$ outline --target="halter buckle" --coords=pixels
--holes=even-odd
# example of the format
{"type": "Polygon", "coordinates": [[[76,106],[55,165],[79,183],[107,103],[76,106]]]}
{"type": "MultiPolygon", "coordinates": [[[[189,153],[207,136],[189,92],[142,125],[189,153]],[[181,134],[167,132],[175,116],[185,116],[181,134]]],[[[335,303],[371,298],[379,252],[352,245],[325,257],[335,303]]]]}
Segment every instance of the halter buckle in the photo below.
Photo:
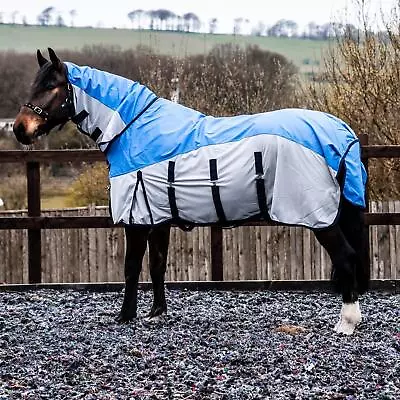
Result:
{"type": "Polygon", "coordinates": [[[42,108],[38,106],[33,106],[32,110],[37,114],[40,115],[44,113],[42,112],[44,112],[42,108]]]}

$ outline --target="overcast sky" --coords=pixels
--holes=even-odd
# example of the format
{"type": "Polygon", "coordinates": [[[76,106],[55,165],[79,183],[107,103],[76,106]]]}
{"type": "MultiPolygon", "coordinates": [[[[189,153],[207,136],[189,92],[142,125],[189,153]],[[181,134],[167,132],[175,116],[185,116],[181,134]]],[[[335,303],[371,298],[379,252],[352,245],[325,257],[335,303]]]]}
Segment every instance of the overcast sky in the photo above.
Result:
{"type": "MultiPolygon", "coordinates": [[[[20,22],[25,15],[29,23],[36,23],[36,17],[44,8],[52,6],[62,15],[66,23],[70,23],[69,10],[75,9],[77,14],[74,20],[76,26],[131,27],[127,14],[134,9],[142,9],[147,10],[165,8],[181,15],[187,12],[195,12],[205,25],[210,18],[214,17],[218,19],[219,31],[226,31],[231,32],[234,18],[240,17],[251,20],[250,25],[262,21],[267,25],[271,25],[281,18],[294,20],[302,27],[312,20],[319,24],[332,21],[345,20],[354,21],[354,0],[229,0],[147,0],[143,1],[127,0],[67,0],[11,0],[2,2],[0,10],[3,14],[3,21],[10,22],[12,11],[18,11],[15,21],[20,22]]],[[[369,0],[372,15],[382,9],[388,14],[394,0],[369,0]]]]}

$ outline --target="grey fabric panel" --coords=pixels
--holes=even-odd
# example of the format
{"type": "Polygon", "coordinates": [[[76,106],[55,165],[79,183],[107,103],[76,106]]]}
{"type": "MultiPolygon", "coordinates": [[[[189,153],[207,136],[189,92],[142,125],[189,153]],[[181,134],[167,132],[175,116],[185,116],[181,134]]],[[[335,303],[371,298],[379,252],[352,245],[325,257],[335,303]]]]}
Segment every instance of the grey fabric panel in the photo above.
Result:
{"type": "MultiPolygon", "coordinates": [[[[254,162],[254,151],[261,151],[263,155],[263,166],[268,210],[272,219],[284,223],[319,228],[330,226],[335,220],[338,210],[340,198],[340,188],[335,178],[336,172],[326,165],[325,161],[321,156],[298,144],[278,136],[270,135],[261,135],[236,142],[206,147],[175,157],[175,181],[172,185],[175,189],[177,206],[181,218],[196,223],[212,223],[218,220],[212,198],[209,165],[209,160],[215,157],[218,161],[218,183],[222,202],[227,219],[232,221],[249,218],[259,213],[256,189],[256,174],[254,162]]],[[[133,189],[136,181],[136,171],[128,174],[111,179],[111,195],[114,221],[128,223],[131,207],[134,224],[150,224],[150,218],[140,185],[132,206],[133,189]]],[[[172,219],[167,191],[168,183],[168,160],[145,168],[142,171],[151,210],[156,224],[172,219]]]]}

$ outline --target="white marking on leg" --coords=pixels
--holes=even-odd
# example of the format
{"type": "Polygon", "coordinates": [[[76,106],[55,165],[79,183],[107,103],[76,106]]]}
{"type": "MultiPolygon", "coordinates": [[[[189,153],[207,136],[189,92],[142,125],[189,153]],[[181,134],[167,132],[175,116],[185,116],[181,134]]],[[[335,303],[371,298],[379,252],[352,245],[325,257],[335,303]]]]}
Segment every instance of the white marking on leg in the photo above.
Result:
{"type": "Polygon", "coordinates": [[[343,303],[341,311],[340,318],[334,329],[338,333],[342,333],[347,335],[351,335],[354,331],[356,326],[361,322],[362,318],[358,300],[357,302],[351,303],[343,303]]]}
{"type": "Polygon", "coordinates": [[[164,312],[162,314],[152,317],[147,317],[146,320],[147,323],[155,324],[158,323],[165,321],[167,314],[168,313],[164,312]]]}

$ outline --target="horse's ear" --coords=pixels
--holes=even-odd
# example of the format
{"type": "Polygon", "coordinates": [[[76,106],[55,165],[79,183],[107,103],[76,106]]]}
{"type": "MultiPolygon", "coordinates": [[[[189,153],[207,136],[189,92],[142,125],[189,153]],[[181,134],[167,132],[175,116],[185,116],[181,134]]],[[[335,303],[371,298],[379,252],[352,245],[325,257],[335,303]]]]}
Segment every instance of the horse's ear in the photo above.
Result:
{"type": "Polygon", "coordinates": [[[55,68],[56,70],[61,71],[62,69],[62,64],[60,60],[55,53],[53,49],[49,48],[48,47],[49,57],[50,55],[50,60],[55,68]]]}
{"type": "Polygon", "coordinates": [[[38,63],[40,68],[49,61],[41,54],[41,53],[39,49],[37,51],[37,57],[38,63]]]}

